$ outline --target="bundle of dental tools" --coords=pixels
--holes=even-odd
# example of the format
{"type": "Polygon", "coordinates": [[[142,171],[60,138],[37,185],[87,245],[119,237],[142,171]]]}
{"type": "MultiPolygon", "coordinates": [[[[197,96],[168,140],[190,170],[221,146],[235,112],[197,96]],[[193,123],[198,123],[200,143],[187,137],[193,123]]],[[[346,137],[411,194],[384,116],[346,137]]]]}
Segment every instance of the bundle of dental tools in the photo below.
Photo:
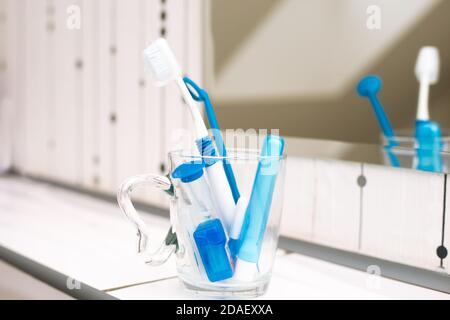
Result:
{"type": "MultiPolygon", "coordinates": [[[[415,155],[413,163],[413,167],[423,171],[437,172],[439,173],[443,171],[443,164],[441,152],[443,151],[443,145],[441,129],[438,123],[430,120],[429,109],[429,86],[435,84],[439,81],[439,70],[440,66],[439,53],[438,49],[434,47],[424,47],[420,50],[415,67],[415,73],[420,85],[419,96],[415,128],[415,155]]],[[[383,108],[377,96],[378,92],[381,90],[382,82],[380,78],[374,75],[370,75],[363,78],[359,83],[357,87],[357,91],[360,96],[368,98],[372,106],[382,132],[387,142],[385,148],[392,167],[400,167],[400,162],[394,151],[395,147],[400,146],[398,139],[383,108]]]]}
{"type": "Polygon", "coordinates": [[[240,194],[231,164],[227,159],[227,152],[219,126],[208,94],[191,79],[183,76],[178,63],[166,40],[161,38],[153,42],[144,52],[144,60],[157,83],[162,86],[175,81],[189,109],[194,122],[196,137],[195,142],[201,161],[184,162],[172,171],[171,178],[181,183],[182,189],[191,204],[192,209],[188,217],[180,217],[181,222],[189,231],[189,237],[198,267],[202,270],[209,281],[214,282],[230,279],[238,281],[253,281],[258,275],[258,265],[263,239],[267,226],[278,171],[277,162],[283,154],[284,140],[280,136],[269,135],[265,137],[261,152],[261,157],[272,163],[270,172],[263,172],[263,166],[269,165],[259,160],[250,197],[248,199],[240,194]],[[212,138],[209,134],[197,105],[197,101],[204,104],[208,121],[212,132],[212,138]]]}

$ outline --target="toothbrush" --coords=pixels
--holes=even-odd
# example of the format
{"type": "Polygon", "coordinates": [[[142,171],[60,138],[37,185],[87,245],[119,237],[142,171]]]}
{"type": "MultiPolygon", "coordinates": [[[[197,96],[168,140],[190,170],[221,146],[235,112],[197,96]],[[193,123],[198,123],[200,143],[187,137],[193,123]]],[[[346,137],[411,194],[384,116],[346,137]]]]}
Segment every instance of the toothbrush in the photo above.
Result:
{"type": "Polygon", "coordinates": [[[442,160],[440,154],[442,146],[441,139],[441,130],[439,124],[430,120],[429,111],[429,86],[437,83],[439,79],[439,65],[440,65],[438,48],[432,47],[423,47],[420,51],[416,62],[415,73],[420,85],[416,124],[415,137],[418,145],[417,152],[417,158],[418,162],[417,167],[420,170],[435,172],[442,172],[442,160]]]}
{"type": "MultiPolygon", "coordinates": [[[[195,101],[204,103],[207,116],[218,151],[219,155],[223,157],[227,157],[227,151],[223,139],[215,114],[212,104],[209,97],[208,93],[197,85],[193,80],[188,77],[184,77],[184,81],[192,97],[195,101]]],[[[237,204],[240,196],[235,178],[231,165],[228,161],[224,160],[223,164],[226,176],[232,192],[235,203],[237,204]]]]}
{"type": "Polygon", "coordinates": [[[357,87],[357,91],[361,97],[367,97],[371,103],[377,119],[384,136],[388,142],[388,146],[386,146],[387,151],[391,164],[395,167],[399,167],[400,165],[399,161],[395,155],[391,150],[392,147],[398,146],[398,142],[396,140],[394,131],[386,114],[383,107],[378,99],[377,94],[380,90],[382,85],[382,81],[378,76],[370,75],[363,78],[359,83],[357,87]]]}
{"type": "Polygon", "coordinates": [[[149,47],[145,49],[143,53],[144,57],[144,61],[156,81],[158,86],[166,86],[170,81],[175,81],[184,99],[190,110],[191,115],[192,115],[197,136],[197,139],[201,139],[208,136],[208,132],[201,115],[195,104],[195,102],[192,98],[186,86],[183,81],[181,69],[167,41],[163,38],[159,38],[152,43],[149,47]]]}
{"type": "MultiPolygon", "coordinates": [[[[216,157],[216,151],[214,147],[212,139],[208,135],[207,129],[200,113],[182,77],[182,71],[168,43],[165,39],[159,38],[151,44],[148,48],[144,50],[144,59],[147,66],[153,75],[158,85],[162,86],[167,85],[170,81],[175,81],[185,101],[188,106],[194,122],[196,134],[196,144],[201,155],[209,157],[216,157]]],[[[219,215],[229,233],[234,218],[233,214],[234,212],[235,204],[231,190],[228,185],[227,178],[222,164],[218,161],[211,159],[205,161],[208,179],[219,210],[219,215]]]]}

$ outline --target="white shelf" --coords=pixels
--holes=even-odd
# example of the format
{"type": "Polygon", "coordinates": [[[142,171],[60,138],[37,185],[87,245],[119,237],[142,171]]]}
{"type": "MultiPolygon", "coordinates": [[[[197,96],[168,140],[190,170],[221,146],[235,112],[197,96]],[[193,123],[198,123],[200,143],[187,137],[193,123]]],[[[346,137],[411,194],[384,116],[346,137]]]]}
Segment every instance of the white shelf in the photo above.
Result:
{"type": "MultiPolygon", "coordinates": [[[[194,298],[185,292],[176,277],[175,262],[169,260],[166,265],[159,267],[147,267],[134,252],[135,238],[134,230],[128,224],[115,204],[50,185],[21,178],[0,176],[0,245],[58,272],[120,299],[185,299],[194,298]]],[[[449,295],[384,278],[379,278],[378,286],[372,287],[370,276],[366,273],[296,254],[289,254],[279,251],[268,293],[261,298],[268,299],[400,299],[449,299],[449,295]]],[[[153,215],[146,215],[145,219],[152,232],[150,241],[154,244],[159,244],[164,237],[169,226],[168,219],[153,215]]]]}
{"type": "MultiPolygon", "coordinates": [[[[344,299],[449,299],[449,295],[381,277],[377,278],[366,273],[296,254],[289,254],[277,258],[270,286],[267,293],[260,299],[279,300],[344,299]]],[[[158,299],[162,300],[175,299],[195,299],[196,297],[183,290],[183,284],[176,278],[160,281],[109,292],[108,293],[120,299],[158,299]]]]}
{"type": "MultiPolygon", "coordinates": [[[[147,267],[134,251],[135,233],[122,215],[117,205],[44,184],[40,184],[23,179],[0,178],[0,245],[5,247],[41,264],[98,289],[103,290],[175,276],[175,268],[167,266],[153,268],[147,267]]],[[[147,215],[145,219],[152,231],[150,243],[160,244],[164,238],[170,224],[165,218],[147,215]]]]}

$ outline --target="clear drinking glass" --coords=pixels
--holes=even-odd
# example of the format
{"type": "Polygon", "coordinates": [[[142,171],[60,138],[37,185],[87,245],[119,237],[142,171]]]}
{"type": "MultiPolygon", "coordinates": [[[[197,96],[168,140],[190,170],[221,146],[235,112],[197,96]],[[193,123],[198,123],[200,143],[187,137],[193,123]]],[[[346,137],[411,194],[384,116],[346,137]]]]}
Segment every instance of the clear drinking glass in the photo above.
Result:
{"type": "MultiPolygon", "coordinates": [[[[389,166],[393,166],[393,157],[398,162],[398,166],[402,168],[408,168],[417,169],[417,144],[413,130],[396,130],[396,134],[395,138],[396,146],[389,147],[389,141],[383,136],[381,136],[382,145],[384,146],[383,159],[383,163],[389,166]]],[[[450,132],[447,130],[442,130],[442,147],[440,155],[442,163],[442,171],[446,173],[450,172],[450,132]]]]}
{"type": "MultiPolygon", "coordinates": [[[[276,253],[279,235],[279,231],[283,200],[283,191],[285,171],[285,157],[261,156],[258,151],[248,150],[233,150],[229,149],[227,157],[205,157],[199,156],[197,150],[188,150],[176,151],[169,153],[170,172],[167,176],[149,175],[142,175],[129,178],[122,185],[118,193],[118,201],[122,210],[130,221],[137,228],[138,242],[138,252],[145,254],[149,265],[159,265],[166,262],[172,253],[176,253],[176,264],[179,278],[187,290],[204,297],[230,298],[247,298],[259,296],[265,293],[270,281],[272,268],[276,253]],[[254,199],[259,201],[259,205],[252,205],[259,210],[252,210],[253,214],[266,214],[263,225],[261,229],[261,240],[256,245],[259,249],[259,256],[257,260],[257,271],[253,278],[243,280],[236,276],[236,262],[240,254],[234,257],[227,244],[226,249],[234,276],[224,280],[212,282],[206,276],[202,266],[202,259],[194,242],[192,232],[196,227],[196,223],[191,217],[198,214],[197,209],[187,195],[189,193],[181,181],[172,177],[174,170],[184,163],[211,163],[211,161],[225,161],[231,164],[240,194],[242,199],[249,199],[246,215],[254,199]],[[149,184],[165,191],[170,199],[170,211],[171,229],[160,248],[154,252],[147,252],[147,242],[149,230],[139,217],[130,200],[132,189],[149,184]],[[254,184],[257,173],[272,176],[271,192],[263,195],[263,199],[258,199],[260,190],[254,184]],[[267,209],[265,213],[261,210],[261,203],[267,204],[267,209]],[[270,163],[269,170],[257,170],[270,163]]],[[[209,187],[203,194],[202,199],[215,198],[209,187]]],[[[229,241],[229,234],[228,229],[224,227],[229,241]]]]}

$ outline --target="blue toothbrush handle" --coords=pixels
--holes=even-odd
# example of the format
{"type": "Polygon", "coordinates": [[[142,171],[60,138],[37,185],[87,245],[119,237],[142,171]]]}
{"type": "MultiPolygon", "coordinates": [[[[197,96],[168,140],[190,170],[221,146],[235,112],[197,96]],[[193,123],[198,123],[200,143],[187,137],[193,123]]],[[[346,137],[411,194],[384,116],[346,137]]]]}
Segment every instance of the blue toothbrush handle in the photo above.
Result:
{"type": "Polygon", "coordinates": [[[443,172],[443,164],[441,155],[443,143],[442,142],[441,130],[439,124],[432,121],[416,120],[416,138],[418,145],[417,152],[418,164],[417,169],[425,171],[434,172],[443,172]]]}

